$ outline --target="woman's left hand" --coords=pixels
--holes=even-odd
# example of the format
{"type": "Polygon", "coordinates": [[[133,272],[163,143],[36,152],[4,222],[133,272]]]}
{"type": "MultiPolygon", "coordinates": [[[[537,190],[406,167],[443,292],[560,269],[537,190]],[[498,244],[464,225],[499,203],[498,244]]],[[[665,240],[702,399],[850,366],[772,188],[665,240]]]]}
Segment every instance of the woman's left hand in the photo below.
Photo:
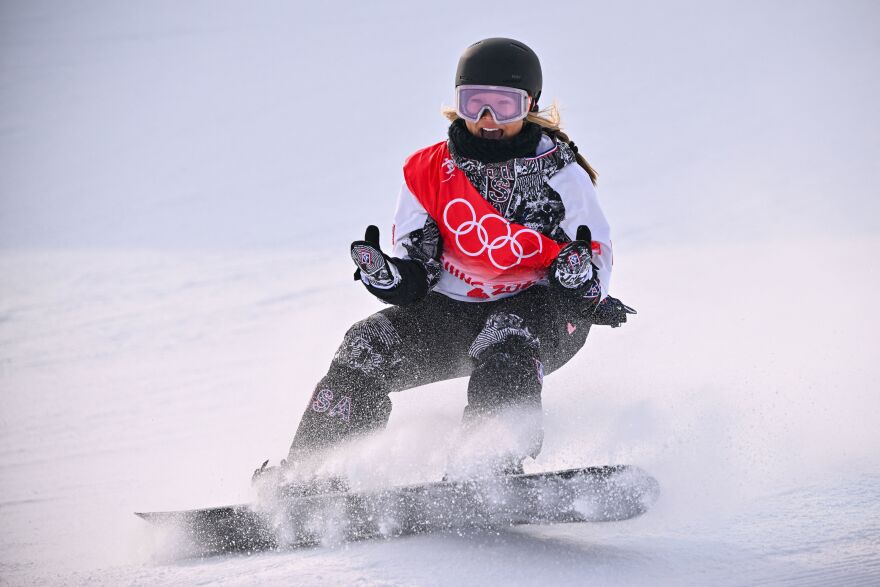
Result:
{"type": "Polygon", "coordinates": [[[591,233],[587,225],[582,225],[577,230],[576,239],[568,243],[561,248],[556,258],[550,266],[548,275],[552,284],[567,295],[579,298],[598,298],[601,294],[595,269],[592,263],[592,248],[591,233]]]}

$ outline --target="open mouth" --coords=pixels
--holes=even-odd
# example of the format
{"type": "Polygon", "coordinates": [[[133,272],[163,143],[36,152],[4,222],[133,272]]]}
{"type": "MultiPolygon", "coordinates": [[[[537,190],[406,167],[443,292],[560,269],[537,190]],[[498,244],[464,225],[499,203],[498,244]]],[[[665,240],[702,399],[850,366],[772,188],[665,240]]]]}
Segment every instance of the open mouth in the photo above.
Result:
{"type": "Polygon", "coordinates": [[[500,139],[503,134],[503,130],[499,129],[486,128],[482,128],[480,131],[480,137],[487,139],[500,139]]]}

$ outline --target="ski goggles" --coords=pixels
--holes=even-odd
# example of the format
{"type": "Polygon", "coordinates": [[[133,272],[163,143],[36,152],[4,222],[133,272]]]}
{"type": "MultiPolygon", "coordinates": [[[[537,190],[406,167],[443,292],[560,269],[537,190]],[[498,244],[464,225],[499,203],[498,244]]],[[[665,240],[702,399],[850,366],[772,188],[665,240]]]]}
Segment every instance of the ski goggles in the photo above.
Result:
{"type": "Polygon", "coordinates": [[[524,90],[501,86],[479,85],[461,85],[456,88],[456,111],[460,117],[474,123],[478,122],[485,111],[489,110],[496,123],[505,124],[526,118],[528,114],[528,93],[524,90]]]}

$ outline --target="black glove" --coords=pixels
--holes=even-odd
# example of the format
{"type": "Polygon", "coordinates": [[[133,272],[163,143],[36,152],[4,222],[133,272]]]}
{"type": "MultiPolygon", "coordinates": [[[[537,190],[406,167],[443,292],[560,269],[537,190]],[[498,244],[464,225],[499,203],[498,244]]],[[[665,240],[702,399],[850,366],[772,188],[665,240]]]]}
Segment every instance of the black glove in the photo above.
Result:
{"type": "Polygon", "coordinates": [[[428,294],[428,284],[427,273],[422,265],[414,260],[407,260],[389,257],[382,252],[379,244],[380,234],[378,227],[371,225],[366,228],[364,240],[352,242],[350,251],[352,259],[358,267],[354,274],[354,279],[362,281],[368,290],[374,295],[387,303],[397,305],[407,305],[420,300],[428,294]]]}
{"type": "Polygon", "coordinates": [[[549,269],[548,276],[553,286],[566,295],[577,298],[598,299],[601,293],[596,273],[596,269],[592,263],[592,251],[591,232],[587,226],[582,225],[577,229],[576,239],[562,247],[549,269]]]}
{"type": "Polygon", "coordinates": [[[627,314],[638,314],[635,309],[626,305],[619,300],[610,296],[608,296],[598,304],[590,317],[590,321],[594,324],[599,325],[609,325],[614,328],[618,327],[627,321],[627,314]]]}

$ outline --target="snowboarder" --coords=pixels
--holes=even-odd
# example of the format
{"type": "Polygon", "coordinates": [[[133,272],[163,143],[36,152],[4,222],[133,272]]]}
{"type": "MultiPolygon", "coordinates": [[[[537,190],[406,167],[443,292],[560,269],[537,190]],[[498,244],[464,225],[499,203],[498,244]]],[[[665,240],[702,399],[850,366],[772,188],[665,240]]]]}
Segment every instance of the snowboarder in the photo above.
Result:
{"type": "MultiPolygon", "coordinates": [[[[597,174],[560,127],[556,106],[539,110],[543,74],[537,55],[521,41],[490,37],[468,47],[459,60],[455,81],[455,108],[444,113],[451,120],[447,139],[414,153],[407,160],[393,224],[391,256],[381,249],[378,227],[368,226],[364,239],[350,245],[356,276],[369,292],[391,306],[350,327],[324,376],[316,386],[294,437],[286,463],[288,468],[347,439],[384,428],[392,410],[389,393],[456,377],[469,376],[462,428],[469,429],[503,412],[516,414],[519,441],[500,449],[489,473],[521,473],[523,459],[539,454],[543,437],[541,399],[543,377],[566,363],[582,348],[592,325],[620,326],[634,310],[608,295],[613,256],[608,223],[600,207],[595,188],[597,174]]],[[[272,470],[265,465],[255,472],[255,479],[272,470]]]]}

